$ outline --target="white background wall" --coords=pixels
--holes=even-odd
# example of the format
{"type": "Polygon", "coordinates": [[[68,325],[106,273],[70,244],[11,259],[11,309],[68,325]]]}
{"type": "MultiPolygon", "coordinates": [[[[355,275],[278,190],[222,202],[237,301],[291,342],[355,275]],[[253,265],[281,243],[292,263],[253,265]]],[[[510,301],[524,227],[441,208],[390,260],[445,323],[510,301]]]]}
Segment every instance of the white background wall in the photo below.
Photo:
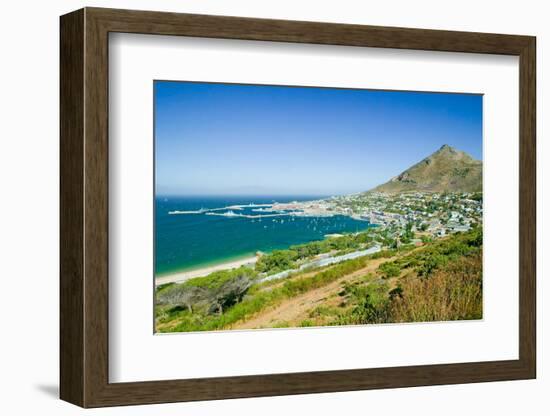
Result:
{"type": "Polygon", "coordinates": [[[21,1],[4,3],[1,16],[0,111],[1,128],[0,173],[2,199],[0,206],[0,276],[4,284],[1,289],[0,408],[4,414],[42,414],[71,415],[84,411],[58,400],[58,94],[59,81],[58,16],[83,6],[96,6],[287,19],[536,35],[538,43],[538,214],[538,275],[539,351],[538,380],[299,396],[118,408],[86,411],[88,414],[139,415],[183,414],[202,415],[224,414],[228,415],[333,414],[361,413],[418,415],[517,414],[544,415],[549,411],[550,363],[544,355],[549,333],[541,331],[549,312],[542,303],[550,298],[544,276],[549,261],[543,257],[550,230],[542,215],[549,207],[548,192],[542,192],[550,171],[542,166],[550,161],[550,147],[544,140],[545,103],[550,97],[550,86],[545,65],[550,52],[550,30],[545,2],[524,0],[511,2],[500,0],[447,2],[435,1],[360,1],[236,0],[226,1],[206,0],[154,1],[150,0],[88,1],[53,0],[46,2],[21,1]]]}

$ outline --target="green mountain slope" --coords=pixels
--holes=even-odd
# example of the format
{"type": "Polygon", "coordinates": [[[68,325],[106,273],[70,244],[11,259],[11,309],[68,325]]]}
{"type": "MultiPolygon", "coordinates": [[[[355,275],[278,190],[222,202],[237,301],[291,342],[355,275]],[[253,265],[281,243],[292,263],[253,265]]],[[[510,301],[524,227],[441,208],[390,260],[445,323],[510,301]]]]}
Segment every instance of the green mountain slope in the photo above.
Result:
{"type": "Polygon", "coordinates": [[[448,145],[443,145],[439,150],[385,183],[371,190],[376,192],[395,193],[415,191],[434,192],[477,192],[482,190],[482,162],[474,159],[469,155],[448,145]]]}

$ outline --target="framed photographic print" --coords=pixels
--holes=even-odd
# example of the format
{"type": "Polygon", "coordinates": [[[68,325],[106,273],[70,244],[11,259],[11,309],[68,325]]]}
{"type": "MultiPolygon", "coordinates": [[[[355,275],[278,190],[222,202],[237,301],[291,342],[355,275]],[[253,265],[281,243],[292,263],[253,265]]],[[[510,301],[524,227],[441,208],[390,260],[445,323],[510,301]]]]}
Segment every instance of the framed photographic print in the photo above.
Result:
{"type": "Polygon", "coordinates": [[[535,37],[89,8],[61,16],[61,398],[84,407],[92,407],[524,379],[536,376],[535,289],[535,106],[535,37]]]}

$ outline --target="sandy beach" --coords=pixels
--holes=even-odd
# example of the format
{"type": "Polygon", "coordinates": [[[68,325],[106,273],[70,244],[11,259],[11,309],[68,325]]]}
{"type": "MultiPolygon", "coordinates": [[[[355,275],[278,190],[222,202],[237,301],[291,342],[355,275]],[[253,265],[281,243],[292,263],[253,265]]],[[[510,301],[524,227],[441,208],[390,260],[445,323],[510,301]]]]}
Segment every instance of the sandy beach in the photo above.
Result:
{"type": "Polygon", "coordinates": [[[156,286],[169,283],[180,283],[193,278],[202,277],[214,272],[218,271],[231,269],[240,267],[244,265],[254,265],[259,257],[256,256],[246,258],[203,268],[184,272],[176,273],[156,278],[155,283],[156,286]]]}

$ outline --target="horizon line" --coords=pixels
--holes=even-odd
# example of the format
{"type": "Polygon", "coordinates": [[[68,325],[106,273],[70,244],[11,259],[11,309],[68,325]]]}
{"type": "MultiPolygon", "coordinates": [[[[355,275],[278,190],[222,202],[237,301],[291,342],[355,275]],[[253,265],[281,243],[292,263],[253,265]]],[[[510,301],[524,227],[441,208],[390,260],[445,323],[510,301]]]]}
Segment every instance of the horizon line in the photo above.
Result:
{"type": "Polygon", "coordinates": [[[273,193],[251,194],[235,194],[213,193],[202,194],[190,193],[163,193],[155,194],[155,197],[277,197],[275,196],[284,197],[322,197],[343,196],[357,194],[365,191],[359,191],[361,192],[343,193],[273,193]]]}

